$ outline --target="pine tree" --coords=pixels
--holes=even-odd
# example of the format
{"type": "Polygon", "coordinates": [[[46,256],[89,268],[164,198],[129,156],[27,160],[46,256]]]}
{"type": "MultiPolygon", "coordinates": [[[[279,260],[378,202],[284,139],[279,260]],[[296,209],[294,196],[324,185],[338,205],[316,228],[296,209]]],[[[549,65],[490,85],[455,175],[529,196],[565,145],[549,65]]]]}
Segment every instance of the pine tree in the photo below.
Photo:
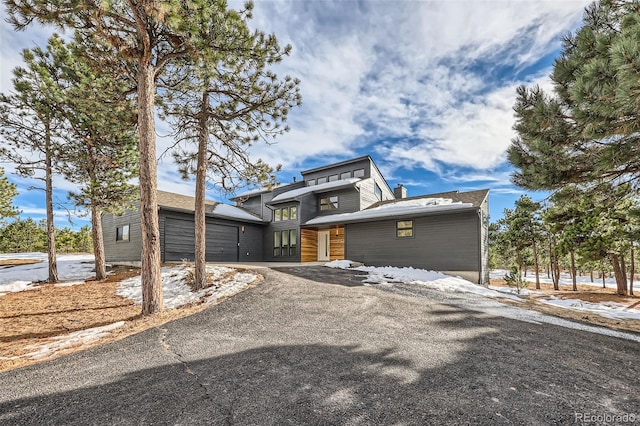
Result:
{"type": "Polygon", "coordinates": [[[590,5],[585,11],[583,28],[565,38],[561,56],[556,60],[553,71],[554,93],[550,95],[537,88],[519,87],[515,107],[517,137],[513,140],[508,152],[508,159],[518,169],[512,178],[515,184],[531,189],[557,189],[568,183],[597,184],[605,180],[614,182],[637,179],[640,175],[640,123],[637,106],[640,102],[640,24],[639,2],[635,1],[603,0],[590,5]]]}
{"type": "Polygon", "coordinates": [[[24,220],[17,218],[10,223],[0,228],[0,252],[9,253],[34,252],[45,250],[47,246],[46,223],[44,227],[40,224],[36,223],[31,217],[24,220]]]}
{"type": "Polygon", "coordinates": [[[159,2],[147,0],[134,0],[127,2],[104,2],[97,4],[93,1],[62,0],[54,2],[39,0],[4,0],[7,8],[8,20],[16,29],[22,29],[35,20],[77,30],[96,45],[96,57],[100,58],[103,69],[107,72],[125,74],[135,87],[138,110],[141,230],[142,235],[141,276],[143,292],[143,314],[150,314],[162,310],[163,306],[160,266],[160,238],[157,199],[157,162],[155,139],[155,99],[158,94],[158,86],[166,74],[173,71],[183,63],[197,58],[205,63],[216,62],[221,55],[234,54],[233,47],[229,47],[234,36],[234,21],[240,20],[242,13],[250,14],[251,4],[242,12],[229,11],[225,0],[217,0],[182,2],[159,2]],[[202,34],[209,34],[222,32],[221,36],[202,38],[202,34]],[[211,39],[224,41],[219,45],[209,43],[211,39]]]}
{"type": "MultiPolygon", "coordinates": [[[[226,193],[233,192],[240,185],[265,185],[273,180],[273,168],[262,161],[252,159],[249,150],[252,144],[262,139],[268,142],[289,129],[282,126],[290,107],[301,104],[297,81],[287,76],[281,81],[267,67],[278,62],[290,52],[290,45],[281,50],[274,35],[266,36],[260,32],[250,32],[245,21],[237,19],[234,23],[234,55],[221,56],[219,62],[211,63],[196,61],[184,69],[185,77],[179,76],[181,83],[172,90],[170,98],[164,104],[164,111],[170,119],[177,139],[183,143],[182,148],[173,153],[184,179],[188,179],[195,173],[195,288],[203,288],[206,283],[206,252],[205,189],[207,178],[218,189],[226,193]]],[[[213,32],[210,36],[202,33],[203,38],[210,37],[213,44],[222,44],[225,40],[214,40],[220,35],[213,32]]]]}
{"type": "Polygon", "coordinates": [[[55,115],[50,89],[53,85],[51,78],[56,75],[56,66],[49,61],[47,52],[39,48],[24,50],[22,56],[27,68],[18,67],[13,70],[14,77],[13,82],[14,92],[8,95],[0,93],[0,135],[4,138],[5,146],[0,155],[17,165],[16,170],[20,175],[44,181],[47,233],[48,271],[48,282],[58,282],[53,205],[53,176],[56,171],[56,161],[60,148],[60,142],[56,135],[59,125],[55,115]]]}
{"type": "Polygon", "coordinates": [[[3,219],[17,216],[19,214],[19,210],[13,206],[13,199],[18,193],[16,185],[10,182],[6,176],[4,176],[4,169],[0,167],[0,223],[2,223],[3,219]]]}
{"type": "Polygon", "coordinates": [[[133,103],[126,98],[127,81],[99,71],[97,62],[89,57],[82,43],[87,41],[77,37],[74,43],[67,45],[55,34],[49,41],[47,52],[52,64],[57,65],[57,77],[51,90],[55,97],[55,108],[63,129],[60,133],[64,143],[59,151],[58,168],[67,180],[78,185],[78,190],[70,192],[69,197],[75,205],[89,210],[91,217],[96,280],[106,279],[106,271],[101,216],[104,211],[120,211],[135,198],[135,187],[127,182],[137,175],[137,140],[135,136],[135,111],[133,103]]]}

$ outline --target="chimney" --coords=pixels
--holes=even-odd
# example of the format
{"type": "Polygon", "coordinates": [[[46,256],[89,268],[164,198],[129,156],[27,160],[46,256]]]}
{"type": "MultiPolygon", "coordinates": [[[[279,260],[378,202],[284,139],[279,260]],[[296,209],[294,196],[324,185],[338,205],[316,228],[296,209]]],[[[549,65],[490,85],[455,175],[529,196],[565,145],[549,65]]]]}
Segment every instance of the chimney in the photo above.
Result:
{"type": "Polygon", "coordinates": [[[396,199],[402,199],[407,198],[407,189],[402,185],[404,184],[398,184],[396,188],[394,190],[394,195],[396,199]]]}

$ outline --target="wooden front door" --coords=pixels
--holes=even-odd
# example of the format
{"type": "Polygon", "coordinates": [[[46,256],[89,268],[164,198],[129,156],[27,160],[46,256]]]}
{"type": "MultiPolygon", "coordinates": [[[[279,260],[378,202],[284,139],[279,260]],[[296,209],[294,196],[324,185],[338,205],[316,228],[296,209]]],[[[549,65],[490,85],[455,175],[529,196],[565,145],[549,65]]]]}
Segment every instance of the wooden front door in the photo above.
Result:
{"type": "Polygon", "coordinates": [[[318,261],[330,261],[330,230],[319,230],[318,233],[318,258],[317,256],[318,261]]]}

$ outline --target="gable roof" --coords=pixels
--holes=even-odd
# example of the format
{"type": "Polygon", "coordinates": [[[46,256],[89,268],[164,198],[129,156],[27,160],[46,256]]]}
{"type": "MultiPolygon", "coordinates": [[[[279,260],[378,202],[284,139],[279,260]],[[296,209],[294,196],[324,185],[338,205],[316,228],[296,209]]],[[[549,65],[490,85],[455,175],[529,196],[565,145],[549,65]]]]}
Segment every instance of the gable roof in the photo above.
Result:
{"type": "MultiPolygon", "coordinates": [[[[257,222],[264,223],[264,220],[248,211],[234,206],[209,200],[205,200],[205,213],[207,216],[235,220],[257,222]]],[[[157,193],[159,207],[169,210],[183,211],[191,213],[195,211],[195,197],[158,190],[157,193]]]]}
{"type": "Polygon", "coordinates": [[[369,155],[366,155],[361,157],[350,159],[336,163],[329,164],[300,172],[302,176],[319,171],[332,168],[341,166],[366,160],[370,161],[371,163],[375,165],[372,159],[369,155]]]}
{"type": "Polygon", "coordinates": [[[370,209],[375,208],[387,204],[396,203],[400,201],[411,200],[418,200],[428,198],[436,198],[451,199],[453,202],[466,203],[470,204],[474,207],[480,207],[486,199],[490,189],[478,190],[465,192],[461,192],[457,190],[453,191],[430,194],[410,197],[400,199],[380,201],[367,208],[370,209]]]}
{"type": "Polygon", "coordinates": [[[306,222],[305,225],[314,225],[344,223],[365,222],[376,220],[394,219],[404,217],[412,217],[423,216],[445,212],[469,210],[477,210],[471,203],[465,203],[458,201],[454,201],[450,198],[419,197],[415,197],[411,199],[404,199],[394,200],[390,202],[380,203],[378,206],[359,211],[347,213],[317,216],[306,222]]]}
{"type": "Polygon", "coordinates": [[[267,204],[271,204],[292,201],[301,196],[311,193],[320,193],[342,188],[350,187],[354,186],[363,179],[357,178],[350,178],[348,179],[339,180],[316,185],[306,186],[281,193],[276,196],[267,204]]]}

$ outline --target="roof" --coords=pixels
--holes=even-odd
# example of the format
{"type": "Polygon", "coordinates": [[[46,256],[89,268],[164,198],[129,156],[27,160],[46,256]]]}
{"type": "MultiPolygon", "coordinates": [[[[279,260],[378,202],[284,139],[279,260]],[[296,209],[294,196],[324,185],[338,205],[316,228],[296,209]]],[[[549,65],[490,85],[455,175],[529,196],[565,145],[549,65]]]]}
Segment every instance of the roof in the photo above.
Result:
{"type": "Polygon", "coordinates": [[[248,198],[254,196],[269,192],[271,191],[271,189],[262,187],[264,188],[259,188],[243,192],[229,199],[232,200],[236,200],[244,198],[248,198]]]}
{"type": "MultiPolygon", "coordinates": [[[[373,206],[367,209],[350,213],[318,216],[307,221],[304,225],[315,225],[356,222],[365,222],[370,220],[406,217],[424,216],[446,212],[470,210],[476,210],[482,202],[481,200],[477,205],[473,204],[479,199],[481,194],[471,194],[466,202],[461,201],[460,193],[456,192],[451,192],[452,197],[443,197],[449,193],[433,194],[443,196],[423,196],[380,202],[373,206]]],[[[482,191],[472,191],[475,192],[484,192],[482,191]]]]}
{"type": "Polygon", "coordinates": [[[297,198],[307,194],[325,192],[337,189],[356,186],[355,185],[363,179],[357,178],[351,178],[347,179],[323,183],[318,185],[308,186],[284,192],[274,197],[269,203],[270,204],[285,202],[294,200],[297,198]]]}
{"type": "MultiPolygon", "coordinates": [[[[209,216],[243,221],[264,222],[261,218],[243,209],[233,206],[209,200],[205,200],[205,214],[209,216]]],[[[165,209],[191,212],[195,212],[195,199],[194,197],[157,190],[158,205],[165,209]]]]}
{"type": "MultiPolygon", "coordinates": [[[[403,200],[417,200],[425,198],[441,198],[450,199],[454,202],[469,203],[474,207],[480,207],[487,197],[490,189],[483,189],[481,190],[469,191],[467,192],[453,191],[430,194],[404,198],[403,200]]],[[[394,200],[387,200],[378,202],[369,207],[369,209],[375,208],[385,204],[390,204],[399,201],[398,198],[394,200]]]]}
{"type": "Polygon", "coordinates": [[[372,158],[368,155],[360,157],[326,165],[303,171],[301,173],[302,176],[319,171],[326,169],[328,169],[345,165],[357,162],[364,160],[368,160],[373,163],[372,158]]]}

